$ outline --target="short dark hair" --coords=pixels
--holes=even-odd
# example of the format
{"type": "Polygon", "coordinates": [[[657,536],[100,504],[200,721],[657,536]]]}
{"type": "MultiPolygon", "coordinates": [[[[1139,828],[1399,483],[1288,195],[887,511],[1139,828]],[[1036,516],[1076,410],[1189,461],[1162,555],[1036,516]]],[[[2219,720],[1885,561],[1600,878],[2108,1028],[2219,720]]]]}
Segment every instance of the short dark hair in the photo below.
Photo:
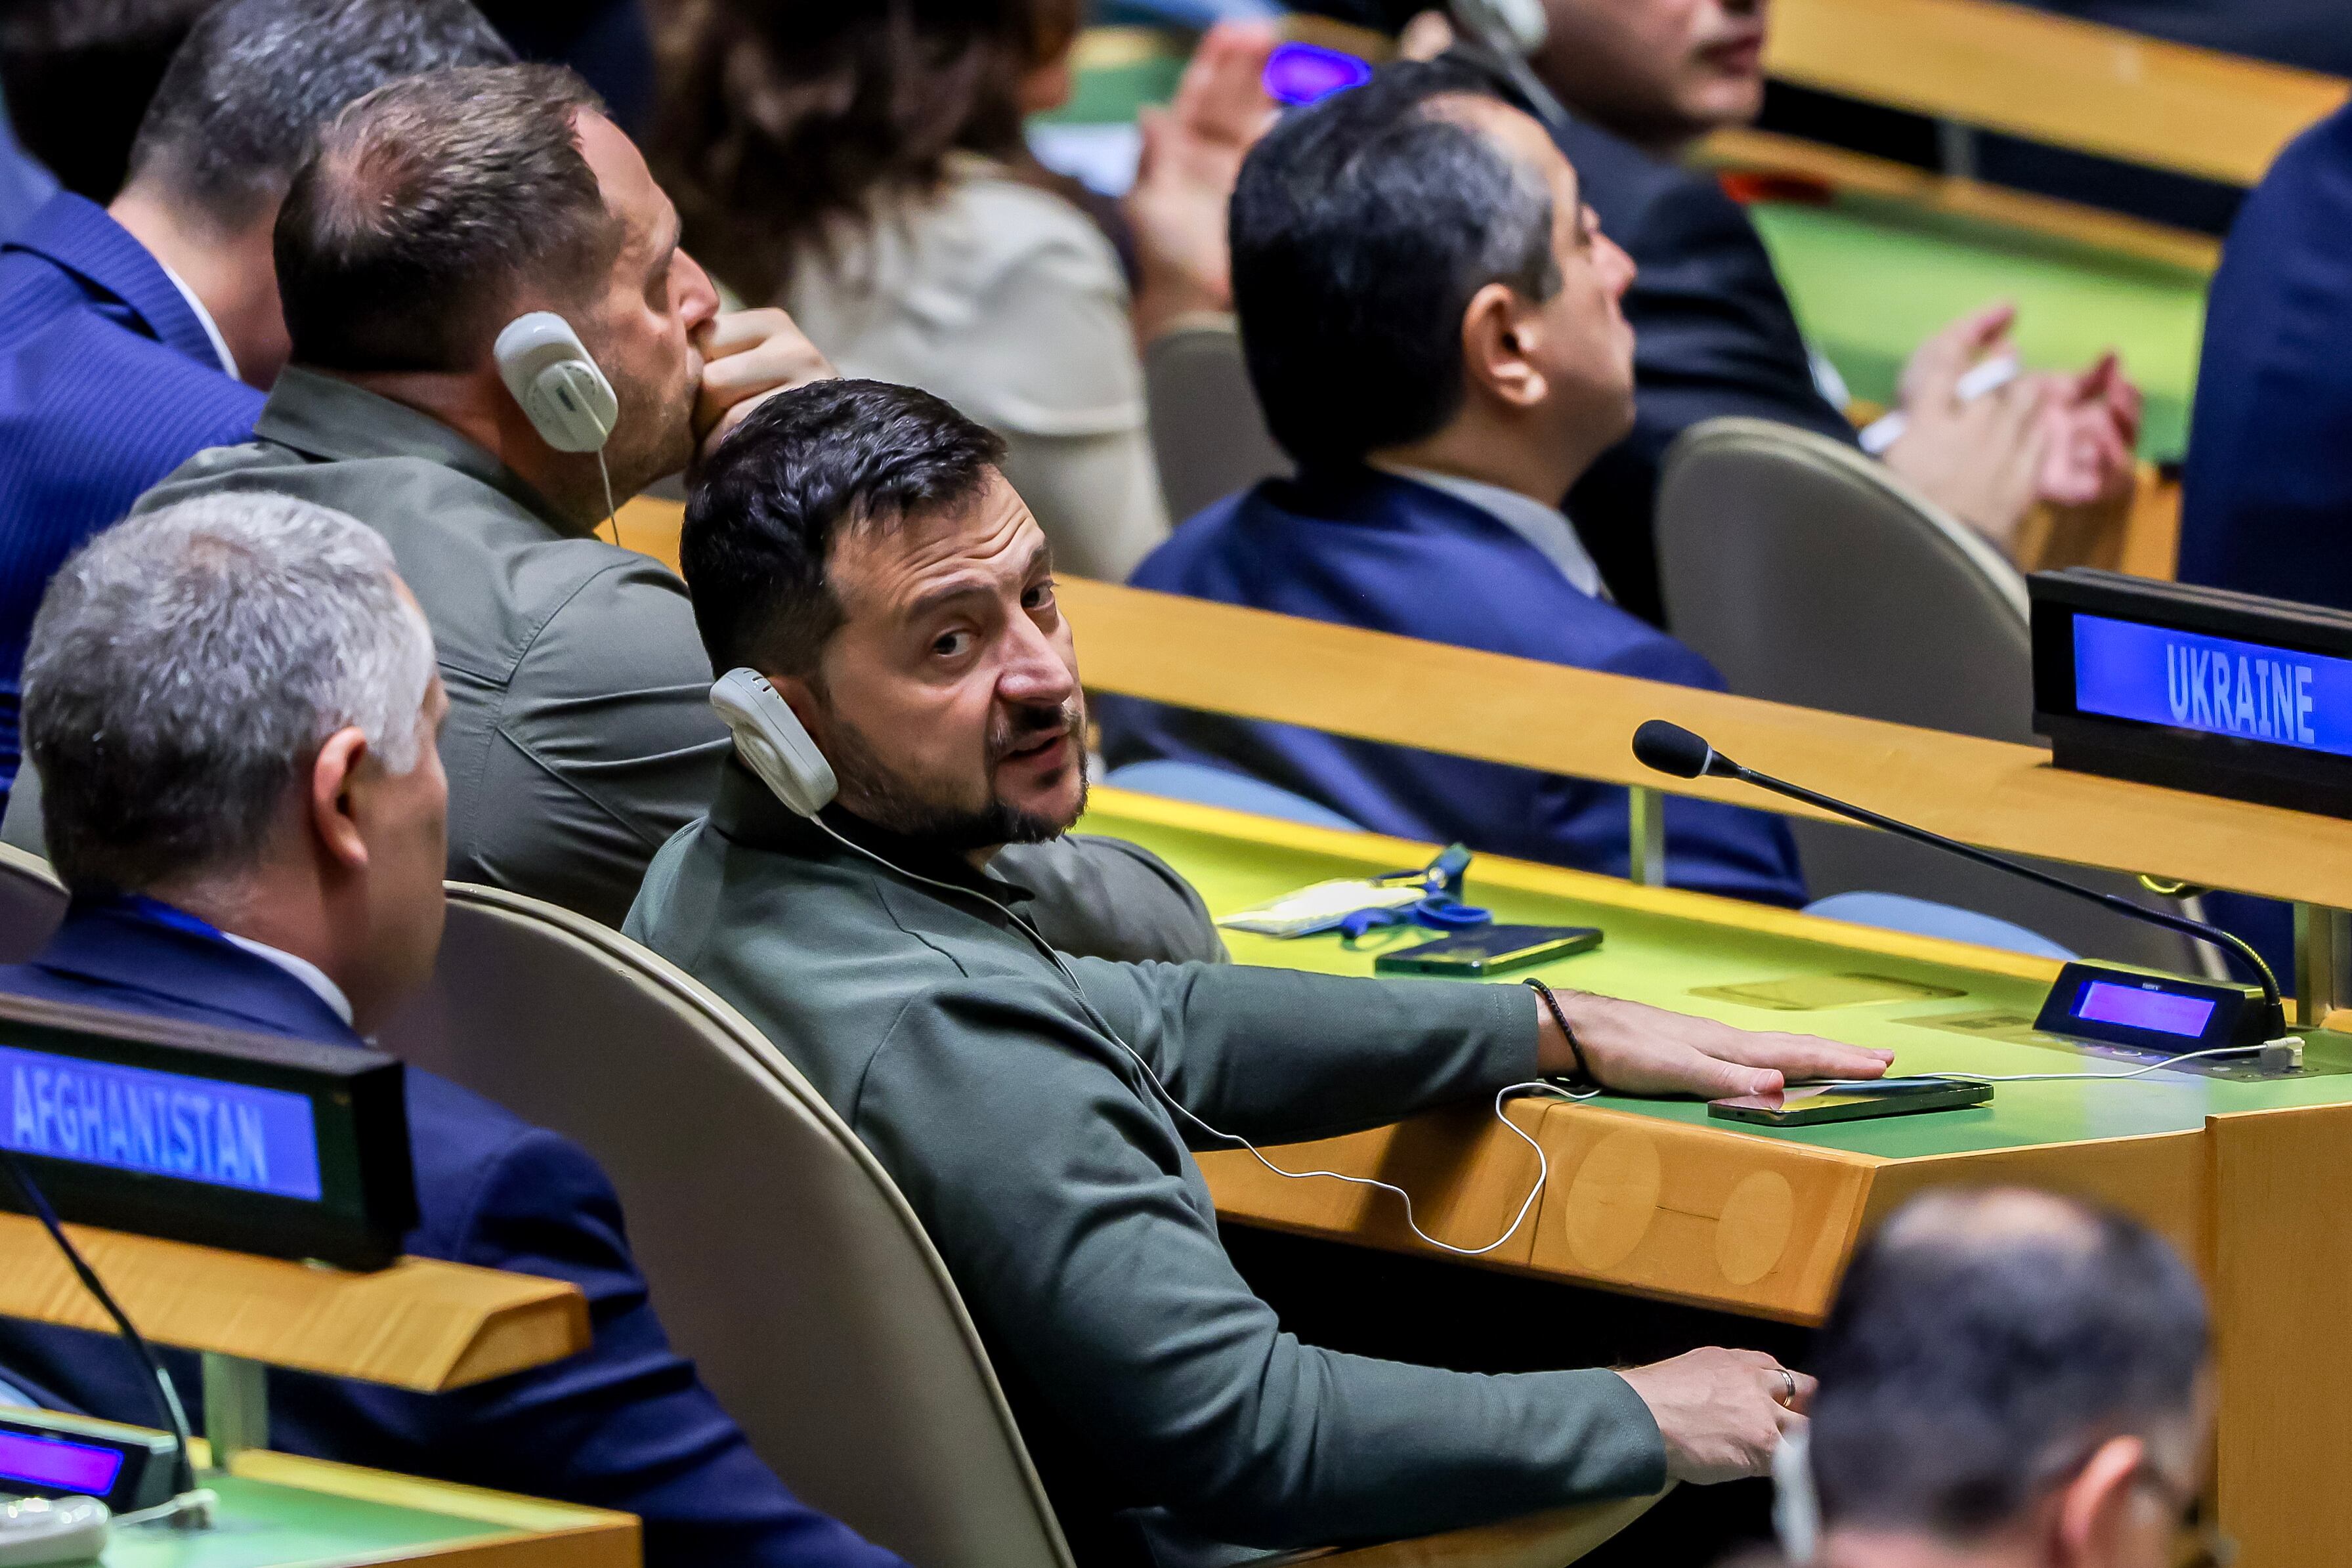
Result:
{"type": "Polygon", "coordinates": [[[216,0],[11,0],[0,5],[0,85],[19,141],[69,191],[103,204],[120,192],[142,119],[172,58],[195,22],[216,0]]]}
{"type": "Polygon", "coordinates": [[[1479,131],[1432,111],[1433,99],[1494,95],[1488,81],[1471,67],[1445,60],[1385,67],[1369,83],[1296,112],[1263,138],[1246,158],[1230,204],[1233,292],[1250,375],[1276,440],[1301,465],[1340,463],[1436,433],[1460,408],[1466,393],[1460,336],[1465,310],[1478,289],[1499,280],[1534,299],[1547,299],[1561,286],[1553,249],[1553,203],[1546,187],[1479,131]]]}
{"type": "Polygon", "coordinates": [[[503,64],[514,57],[489,23],[466,0],[225,0],[199,20],[163,76],[131,152],[129,179],[158,181],[163,189],[227,229],[247,225],[277,202],[309,155],[321,129],[348,104],[390,82],[446,68],[503,64]]]}
{"type": "Polygon", "coordinates": [[[812,675],[824,643],[842,622],[843,610],[825,580],[833,542],[845,528],[890,528],[914,515],[956,510],[979,497],[1004,454],[1003,439],[928,392],[871,381],[819,382],[768,399],[727,438],[696,479],[683,526],[679,556],[702,639],[717,671],[754,664],[782,674],[812,675]]]}
{"type": "Polygon", "coordinates": [[[1825,1529],[1843,1525],[1919,1531],[1960,1542],[1977,1539],[2014,1519],[2102,1441],[2187,1415],[2210,1348],[2208,1312],[2198,1279],[2163,1239],[2125,1216],[2040,1194],[1934,1194],[1902,1211],[1857,1252],[1815,1347],[1810,1456],[1825,1529]]]}
{"type": "Polygon", "coordinates": [[[540,64],[438,71],[385,86],[351,105],[328,126],[314,154],[295,177],[275,231],[275,258],[294,361],[304,365],[350,371],[463,370],[485,356],[527,276],[563,296],[589,291],[610,269],[623,234],[576,140],[575,117],[602,108],[593,89],[567,69],[540,64]]]}
{"type": "Polygon", "coordinates": [[[778,296],[797,261],[821,246],[829,225],[871,218],[877,200],[929,193],[944,180],[948,157],[958,149],[1018,160],[1024,143],[1018,86],[1029,69],[1067,47],[1082,18],[1079,0],[699,0],[685,6],[669,31],[671,67],[652,150],[685,220],[687,244],[736,287],[762,299],[778,296]]]}

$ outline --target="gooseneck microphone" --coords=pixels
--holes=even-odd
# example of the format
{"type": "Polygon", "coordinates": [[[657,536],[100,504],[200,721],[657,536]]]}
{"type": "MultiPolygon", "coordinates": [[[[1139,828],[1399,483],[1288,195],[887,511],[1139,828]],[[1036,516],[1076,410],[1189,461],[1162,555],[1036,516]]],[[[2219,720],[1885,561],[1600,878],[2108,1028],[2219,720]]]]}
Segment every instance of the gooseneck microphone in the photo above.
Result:
{"type": "Polygon", "coordinates": [[[1664,720],[1653,719],[1639,726],[1632,745],[1635,758],[1651,769],[1680,779],[1724,778],[1754,786],[2101,905],[2121,915],[2190,936],[2239,956],[2252,971],[2262,987],[2269,1015],[2267,1038],[2277,1039],[2286,1029],[2283,995],[2276,978],[2258,952],[2233,934],[2210,924],[2141,905],[2118,895],[2096,891],[2009,859],[1757,771],[1727,758],[1698,735],[1664,720]]]}

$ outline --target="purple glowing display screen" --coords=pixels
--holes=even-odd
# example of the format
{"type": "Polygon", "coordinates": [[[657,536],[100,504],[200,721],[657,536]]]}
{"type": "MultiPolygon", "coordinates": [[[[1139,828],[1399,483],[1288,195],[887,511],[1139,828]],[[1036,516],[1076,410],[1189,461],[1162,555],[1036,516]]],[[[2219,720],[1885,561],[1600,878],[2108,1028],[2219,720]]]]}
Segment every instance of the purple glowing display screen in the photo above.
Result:
{"type": "Polygon", "coordinates": [[[2084,1020],[2108,1023],[2147,1031],[2193,1039],[2202,1036],[2217,1005],[2213,999],[2177,995],[2096,980],[2084,987],[2074,1015],[2084,1020]]]}
{"type": "Polygon", "coordinates": [[[1346,53],[1301,43],[1286,43],[1274,49],[1262,78],[1267,93],[1280,102],[1295,106],[1309,104],[1339,92],[1362,85],[1371,78],[1373,68],[1363,60],[1346,53]]]}
{"type": "Polygon", "coordinates": [[[11,1481],[43,1489],[102,1497],[112,1488],[124,1458],[117,1450],[12,1432],[0,1432],[0,1489],[11,1481]]]}

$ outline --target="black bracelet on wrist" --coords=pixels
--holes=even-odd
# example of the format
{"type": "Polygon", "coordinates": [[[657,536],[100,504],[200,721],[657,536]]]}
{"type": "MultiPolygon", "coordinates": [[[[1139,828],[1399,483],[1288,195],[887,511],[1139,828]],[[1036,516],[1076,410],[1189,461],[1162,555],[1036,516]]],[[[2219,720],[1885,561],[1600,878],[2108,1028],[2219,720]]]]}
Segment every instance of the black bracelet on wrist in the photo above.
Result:
{"type": "Polygon", "coordinates": [[[1575,1061],[1574,1082],[1597,1088],[1602,1086],[1591,1071],[1575,1034],[1557,998],[1549,986],[1539,979],[1529,978],[1523,982],[1537,993],[1566,1040],[1575,1061]]]}

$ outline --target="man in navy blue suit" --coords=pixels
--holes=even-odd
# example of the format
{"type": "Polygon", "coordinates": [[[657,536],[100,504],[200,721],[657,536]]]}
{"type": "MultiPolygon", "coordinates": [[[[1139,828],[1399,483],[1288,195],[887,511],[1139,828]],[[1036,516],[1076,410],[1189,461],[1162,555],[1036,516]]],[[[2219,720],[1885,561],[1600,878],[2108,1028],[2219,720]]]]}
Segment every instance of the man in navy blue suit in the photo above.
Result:
{"type": "MultiPolygon", "coordinates": [[[[144,516],[111,530],[62,568],[37,621],[26,666],[26,736],[44,779],[48,847],[75,898],[60,931],[29,964],[0,969],[0,990],[354,1047],[429,976],[442,933],[446,788],[435,737],[446,706],[430,633],[380,537],[350,517],[289,497],[220,495],[144,516]]],[[[405,1093],[420,1216],[404,1251],[570,1281],[588,1298],[593,1344],[566,1361],[456,1393],[430,1396],[289,1372],[271,1378],[272,1442],[284,1450],[630,1511],[642,1517],[649,1565],[904,1568],[896,1558],[794,1500],[665,1337],[629,1248],[615,1192],[587,1153],[429,1073],[409,1069],[405,1093]]],[[[44,1403],[121,1420],[150,1420],[152,1393],[119,1345],[89,1333],[0,1319],[0,1378],[44,1403]]],[[[194,1357],[173,1354],[175,1378],[194,1380],[194,1357]]]]}
{"type": "MultiPolygon", "coordinates": [[[[2290,144],[2239,212],[2210,291],[2184,488],[2179,572],[2179,580],[2352,610],[2352,269],[2344,237],[2352,226],[2352,107],[2322,120],[2290,144]]],[[[2292,917],[2286,904],[2219,892],[2208,899],[2213,915],[2280,964],[2292,956],[2292,917]]]]}
{"type": "Polygon", "coordinates": [[[2344,244],[2352,225],[2352,107],[2309,129],[2285,150],[2239,214],[2211,288],[2184,489],[2179,576],[2182,580],[2352,609],[2352,264],[2344,244]]]}
{"type": "MultiPolygon", "coordinates": [[[[1634,339],[1618,307],[1635,268],[1598,227],[1571,168],[1535,120],[1489,96],[1475,69],[1443,62],[1394,68],[1282,123],[1251,152],[1232,201],[1234,290],[1253,382],[1275,435],[1301,468],[1298,479],[1265,483],[1189,520],[1135,572],[1135,585],[1624,675],[1721,690],[1703,658],[1614,604],[1556,497],[1633,423],[1634,339]]],[[[1117,698],[1100,704],[1106,756],[1113,764],[1158,757],[1219,763],[1307,796],[1371,830],[1623,875],[1629,862],[1628,798],[1622,788],[1117,698]]],[[[1788,905],[1804,899],[1793,844],[1777,818],[1713,803],[1675,800],[1666,815],[1671,883],[1788,905]]]]}
{"type": "MultiPolygon", "coordinates": [[[[1685,165],[1686,150],[1709,131],[1748,123],[1762,109],[1768,5],[1761,0],[1542,0],[1549,35],[1529,65],[1568,112],[1549,129],[1578,172],[1586,201],[1641,268],[1623,307],[1636,334],[1637,418],[1632,432],[1585,471],[1566,504],[1622,604],[1664,624],[1651,523],[1664,454],[1683,430],[1708,418],[1733,414],[1777,420],[1846,442],[1855,439],[1834,373],[1822,374],[1754,225],[1709,172],[1685,165]]],[[[1905,480],[2006,549],[2036,502],[2064,507],[2114,507],[2129,495],[2140,400],[2108,357],[2077,375],[2020,377],[1993,395],[1963,401],[1958,384],[1976,363],[2010,355],[2011,309],[1990,303],[1924,342],[1905,371],[1896,396],[1905,424],[1883,426],[1868,444],[1905,480]]]]}
{"type": "Polygon", "coordinates": [[[503,62],[509,51],[466,0],[226,0],[199,22],[167,69],[135,141],[127,185],[107,208],[68,191],[53,195],[0,249],[0,800],[16,777],[17,674],[27,632],[47,578],[79,544],[123,516],[139,495],[198,450],[246,440],[288,350],[270,248],[278,204],[321,125],[349,101],[390,80],[441,67],[503,62]]]}

